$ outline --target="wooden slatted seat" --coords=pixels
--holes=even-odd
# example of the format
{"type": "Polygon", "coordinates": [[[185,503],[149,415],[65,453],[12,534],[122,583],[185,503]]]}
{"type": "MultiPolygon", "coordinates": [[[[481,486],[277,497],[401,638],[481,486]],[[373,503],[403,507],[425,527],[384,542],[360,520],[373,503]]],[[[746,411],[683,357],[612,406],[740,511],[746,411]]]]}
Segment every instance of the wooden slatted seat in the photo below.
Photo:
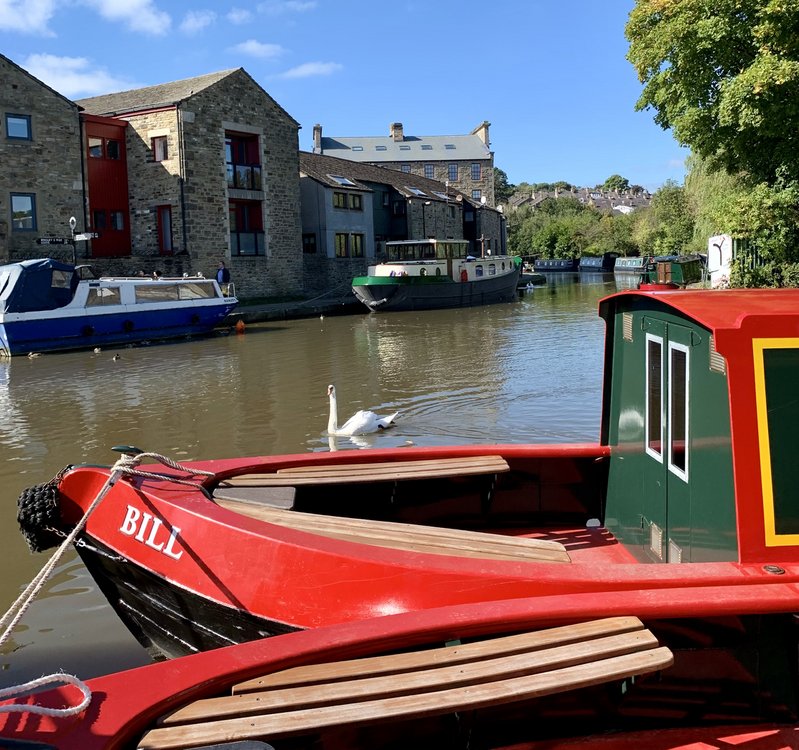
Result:
{"type": "Polygon", "coordinates": [[[228,478],[220,483],[219,487],[256,487],[314,485],[442,478],[457,476],[490,475],[509,472],[509,465],[500,455],[471,456],[401,461],[362,463],[347,463],[290,467],[281,469],[271,473],[251,473],[228,478]]]}
{"type": "Polygon", "coordinates": [[[635,617],[617,617],[591,622],[435,649],[301,667],[285,670],[237,685],[230,696],[195,701],[161,718],[158,727],[146,733],[138,745],[143,750],[165,750],[257,738],[272,739],[344,726],[435,715],[508,703],[610,682],[670,667],[673,657],[635,617]]]}
{"type": "Polygon", "coordinates": [[[256,519],[333,538],[365,544],[426,553],[465,557],[519,561],[552,562],[571,562],[568,552],[560,542],[456,529],[315,514],[279,509],[249,502],[221,497],[218,490],[213,498],[219,506],[256,519]]]}

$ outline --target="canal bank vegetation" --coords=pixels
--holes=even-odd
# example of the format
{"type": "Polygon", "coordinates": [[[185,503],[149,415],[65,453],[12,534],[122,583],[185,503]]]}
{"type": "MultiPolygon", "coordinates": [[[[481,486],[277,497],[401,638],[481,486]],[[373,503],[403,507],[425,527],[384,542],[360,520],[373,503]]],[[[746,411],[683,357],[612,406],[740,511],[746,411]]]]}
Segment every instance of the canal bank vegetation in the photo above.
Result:
{"type": "Polygon", "coordinates": [[[636,0],[625,30],[629,45],[628,56],[643,87],[636,109],[652,111],[654,120],[691,151],[684,185],[667,183],[653,194],[650,206],[626,215],[602,215],[590,207],[573,205],[508,211],[509,246],[516,253],[564,256],[611,251],[652,254],[706,252],[708,237],[725,233],[737,239],[740,251],[733,267],[731,283],[740,286],[799,286],[799,12],[796,3],[777,0],[636,0]]]}

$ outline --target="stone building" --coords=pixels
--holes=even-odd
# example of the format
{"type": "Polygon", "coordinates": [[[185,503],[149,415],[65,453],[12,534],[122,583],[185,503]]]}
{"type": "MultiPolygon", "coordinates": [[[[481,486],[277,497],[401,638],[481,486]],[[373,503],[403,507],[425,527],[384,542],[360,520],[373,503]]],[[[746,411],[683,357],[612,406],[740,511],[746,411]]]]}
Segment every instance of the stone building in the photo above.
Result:
{"type": "Polygon", "coordinates": [[[352,137],[322,137],[322,124],[315,125],[313,131],[313,153],[332,156],[362,163],[377,165],[410,174],[414,174],[448,184],[477,203],[483,202],[490,207],[495,206],[494,183],[494,156],[490,148],[489,131],[490,123],[484,121],[468,135],[440,136],[406,136],[402,123],[391,123],[388,136],[352,137]]]}
{"type": "Polygon", "coordinates": [[[348,160],[300,151],[300,179],[302,202],[303,251],[306,289],[318,291],[346,286],[353,277],[365,273],[369,264],[381,259],[388,241],[429,238],[440,239],[466,239],[470,241],[470,250],[475,256],[503,252],[505,247],[505,223],[502,213],[480,202],[474,202],[451,186],[413,174],[348,160]]]}
{"type": "MultiPolygon", "coordinates": [[[[108,138],[96,132],[98,126],[124,122],[124,152],[127,171],[128,203],[119,230],[129,230],[130,247],[108,245],[90,253],[93,260],[128,256],[172,272],[213,273],[220,259],[228,263],[239,297],[251,297],[298,293],[303,289],[298,176],[298,124],[241,68],[124,92],[78,100],[90,120],[89,160],[119,160],[119,147],[109,150],[108,138]]],[[[105,238],[120,208],[106,206],[108,190],[94,190],[89,182],[88,227],[105,238]],[[94,226],[100,216],[105,216],[105,227],[94,226]]],[[[120,263],[108,261],[103,265],[119,270],[120,263]]],[[[124,243],[124,232],[120,231],[119,241],[124,243]]]]}
{"type": "MultiPolygon", "coordinates": [[[[78,106],[50,88],[5,57],[0,55],[0,204],[0,263],[41,256],[44,248],[35,242],[41,237],[71,238],[69,219],[74,216],[82,228],[84,193],[81,163],[81,136],[78,106]]],[[[46,254],[72,261],[72,245],[53,245],[46,248],[46,254]]]]}

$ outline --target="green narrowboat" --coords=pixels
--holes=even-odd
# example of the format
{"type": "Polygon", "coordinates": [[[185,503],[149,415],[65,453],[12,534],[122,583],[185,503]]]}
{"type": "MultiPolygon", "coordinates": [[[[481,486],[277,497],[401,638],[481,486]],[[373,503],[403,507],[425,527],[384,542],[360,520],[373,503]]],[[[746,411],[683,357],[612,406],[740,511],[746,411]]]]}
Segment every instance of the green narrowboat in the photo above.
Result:
{"type": "Polygon", "coordinates": [[[669,284],[681,287],[700,282],[702,278],[703,266],[702,260],[699,255],[683,256],[672,255],[656,257],[647,264],[646,278],[649,284],[669,284]]]}

